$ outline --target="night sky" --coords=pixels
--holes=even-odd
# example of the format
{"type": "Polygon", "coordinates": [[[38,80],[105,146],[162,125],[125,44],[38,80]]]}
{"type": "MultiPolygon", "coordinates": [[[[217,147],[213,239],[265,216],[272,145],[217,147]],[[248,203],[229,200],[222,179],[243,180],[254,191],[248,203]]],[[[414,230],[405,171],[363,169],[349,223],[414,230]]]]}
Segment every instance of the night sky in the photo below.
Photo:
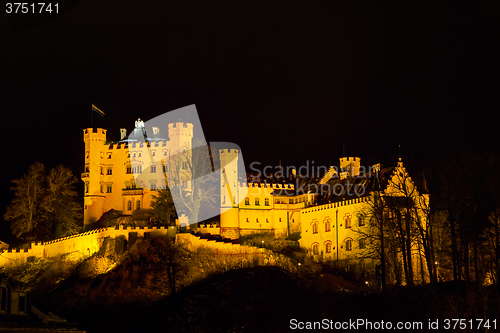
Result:
{"type": "Polygon", "coordinates": [[[362,163],[395,162],[401,143],[401,154],[415,156],[422,161],[434,159],[445,152],[477,147],[498,151],[498,55],[500,3],[494,1],[477,3],[457,1],[442,3],[394,2],[390,3],[339,1],[205,1],[68,1],[60,1],[63,15],[31,27],[29,20],[0,13],[0,67],[3,157],[1,165],[0,204],[2,216],[10,199],[9,180],[23,175],[31,163],[39,161],[50,167],[61,164],[71,167],[76,176],[83,172],[84,148],[82,128],[90,127],[91,102],[105,112],[105,118],[94,113],[94,126],[108,129],[108,139],[119,139],[119,127],[125,127],[130,131],[138,117],[145,120],[187,105],[196,105],[207,141],[228,141],[240,145],[246,164],[257,160],[264,165],[303,165],[309,160],[321,165],[337,164],[344,144],[346,155],[362,157],[362,163]]]}

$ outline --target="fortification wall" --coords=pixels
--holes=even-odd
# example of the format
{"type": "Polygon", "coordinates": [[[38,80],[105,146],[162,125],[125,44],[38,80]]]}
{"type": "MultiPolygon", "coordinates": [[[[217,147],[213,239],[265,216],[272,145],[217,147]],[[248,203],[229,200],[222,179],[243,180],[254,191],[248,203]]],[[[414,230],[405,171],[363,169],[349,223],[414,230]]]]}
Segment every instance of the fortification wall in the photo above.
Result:
{"type": "Polygon", "coordinates": [[[27,263],[29,257],[42,258],[49,258],[61,255],[73,254],[78,257],[90,256],[99,251],[106,237],[115,238],[123,235],[128,241],[131,233],[135,233],[139,237],[144,237],[147,233],[151,236],[166,236],[168,229],[164,227],[140,228],[131,227],[125,228],[122,226],[118,228],[110,228],[110,227],[93,230],[83,233],[61,238],[46,242],[32,242],[30,248],[24,249],[17,249],[13,248],[0,252],[0,267],[8,268],[18,266],[27,263]]]}
{"type": "Polygon", "coordinates": [[[196,251],[201,247],[205,247],[213,250],[217,253],[228,254],[252,254],[261,253],[268,250],[262,249],[255,247],[243,245],[228,243],[221,242],[217,242],[213,240],[201,239],[191,234],[176,234],[176,244],[183,246],[190,251],[196,251]]]}

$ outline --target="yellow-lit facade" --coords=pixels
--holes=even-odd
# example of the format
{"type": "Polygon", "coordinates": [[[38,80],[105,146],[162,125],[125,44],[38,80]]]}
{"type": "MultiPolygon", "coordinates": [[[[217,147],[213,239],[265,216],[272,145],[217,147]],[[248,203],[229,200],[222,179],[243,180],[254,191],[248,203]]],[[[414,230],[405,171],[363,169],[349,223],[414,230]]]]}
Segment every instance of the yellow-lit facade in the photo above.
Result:
{"type": "Polygon", "coordinates": [[[160,134],[167,129],[154,128],[152,137],[147,137],[143,127],[136,127],[129,137],[126,137],[126,131],[121,129],[122,140],[113,142],[106,139],[106,129],[98,128],[87,128],[83,130],[85,147],[85,172],[81,173],[81,178],[84,183],[84,224],[88,225],[96,221],[106,212],[112,209],[119,210],[126,214],[131,214],[136,210],[150,208],[153,195],[166,183],[165,172],[169,172],[167,163],[171,156],[178,154],[184,150],[188,151],[192,148],[193,124],[180,122],[168,124],[168,138],[163,138],[160,134]],[[140,178],[135,179],[134,174],[140,174],[140,178]]]}

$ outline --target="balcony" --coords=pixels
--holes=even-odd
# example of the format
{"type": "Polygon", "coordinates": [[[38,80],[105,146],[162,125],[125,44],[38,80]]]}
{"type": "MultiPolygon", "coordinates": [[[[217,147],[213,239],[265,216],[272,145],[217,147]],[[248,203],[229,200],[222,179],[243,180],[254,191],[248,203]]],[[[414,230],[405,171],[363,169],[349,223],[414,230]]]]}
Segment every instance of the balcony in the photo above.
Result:
{"type": "Polygon", "coordinates": [[[122,189],[122,195],[125,196],[143,195],[143,188],[124,188],[126,189],[122,189]]]}

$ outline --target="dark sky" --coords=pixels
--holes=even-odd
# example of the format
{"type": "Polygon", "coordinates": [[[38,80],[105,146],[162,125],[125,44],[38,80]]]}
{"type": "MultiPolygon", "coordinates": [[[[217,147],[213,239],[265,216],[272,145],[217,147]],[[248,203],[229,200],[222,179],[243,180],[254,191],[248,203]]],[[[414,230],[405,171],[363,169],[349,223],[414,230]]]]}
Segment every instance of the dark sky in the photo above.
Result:
{"type": "Polygon", "coordinates": [[[207,141],[228,141],[240,145],[246,163],[257,161],[266,164],[302,165],[308,160],[320,164],[337,163],[345,144],[346,155],[361,157],[367,163],[395,159],[400,143],[402,153],[430,160],[445,152],[467,147],[487,147],[497,150],[499,12],[499,2],[454,2],[421,4],[415,2],[291,1],[121,1],[60,1],[65,14],[30,28],[29,20],[0,13],[0,68],[3,152],[0,189],[2,215],[5,210],[5,198],[9,199],[9,179],[20,177],[32,162],[39,161],[50,167],[61,163],[72,168],[76,175],[83,171],[84,150],[82,129],[90,125],[91,102],[107,113],[103,119],[94,114],[94,125],[108,129],[108,137],[118,139],[120,126],[131,130],[137,117],[147,120],[168,111],[192,104],[196,105],[207,141]]]}

